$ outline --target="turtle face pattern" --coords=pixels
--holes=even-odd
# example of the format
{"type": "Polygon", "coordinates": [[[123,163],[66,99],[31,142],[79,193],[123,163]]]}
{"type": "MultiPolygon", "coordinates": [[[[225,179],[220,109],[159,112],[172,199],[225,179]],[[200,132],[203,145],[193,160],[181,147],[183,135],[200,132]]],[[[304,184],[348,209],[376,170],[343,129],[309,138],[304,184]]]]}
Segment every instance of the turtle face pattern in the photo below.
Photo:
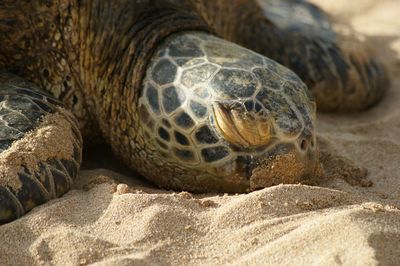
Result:
{"type": "MultiPolygon", "coordinates": [[[[263,160],[287,153],[293,152],[302,157],[315,157],[315,144],[314,126],[315,106],[306,86],[293,72],[277,63],[251,51],[208,34],[197,32],[186,32],[171,36],[159,47],[149,65],[139,102],[140,117],[147,140],[154,157],[176,167],[189,168],[219,176],[245,175],[248,179],[263,160]]],[[[312,165],[316,162],[306,159],[303,163],[312,165]]]]}

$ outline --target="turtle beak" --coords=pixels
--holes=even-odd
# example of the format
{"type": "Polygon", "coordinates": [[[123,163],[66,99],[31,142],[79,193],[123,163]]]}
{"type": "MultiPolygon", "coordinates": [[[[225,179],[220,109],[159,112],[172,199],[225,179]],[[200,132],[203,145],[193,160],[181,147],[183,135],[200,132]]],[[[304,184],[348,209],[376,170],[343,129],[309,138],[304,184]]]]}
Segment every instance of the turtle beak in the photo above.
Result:
{"type": "Polygon", "coordinates": [[[244,112],[235,108],[230,108],[220,103],[216,102],[213,106],[213,111],[215,119],[215,123],[218,130],[227,141],[238,146],[247,148],[250,147],[255,147],[265,145],[269,143],[271,136],[271,130],[272,126],[270,121],[253,113],[248,112],[244,112]]]}

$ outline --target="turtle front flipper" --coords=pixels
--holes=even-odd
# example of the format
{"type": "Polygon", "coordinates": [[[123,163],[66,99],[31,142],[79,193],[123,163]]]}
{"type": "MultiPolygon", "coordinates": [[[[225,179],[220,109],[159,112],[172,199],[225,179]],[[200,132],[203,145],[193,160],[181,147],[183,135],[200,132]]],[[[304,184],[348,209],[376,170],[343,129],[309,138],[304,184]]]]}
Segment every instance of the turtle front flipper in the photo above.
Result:
{"type": "Polygon", "coordinates": [[[9,222],[21,216],[33,208],[53,198],[59,197],[69,190],[77,174],[81,162],[82,144],[82,139],[77,126],[77,122],[73,115],[63,108],[59,102],[33,84],[11,74],[1,73],[0,78],[0,225],[9,222]]]}

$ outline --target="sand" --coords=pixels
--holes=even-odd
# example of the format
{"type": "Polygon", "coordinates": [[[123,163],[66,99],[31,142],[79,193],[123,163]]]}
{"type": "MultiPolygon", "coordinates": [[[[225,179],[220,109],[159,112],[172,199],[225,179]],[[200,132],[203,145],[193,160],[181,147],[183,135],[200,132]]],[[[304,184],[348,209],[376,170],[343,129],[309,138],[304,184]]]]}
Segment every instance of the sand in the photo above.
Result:
{"type": "Polygon", "coordinates": [[[0,227],[0,265],[56,264],[61,265],[183,265],[231,265],[400,265],[400,60],[400,6],[398,0],[342,0],[332,1],[314,0],[340,20],[349,22],[358,30],[367,34],[370,42],[378,48],[378,55],[388,66],[392,83],[384,99],[375,107],[365,112],[351,115],[318,114],[318,139],[326,166],[333,172],[316,186],[296,185],[279,185],[247,194],[233,195],[195,195],[156,189],[118,164],[107,151],[88,151],[74,189],[61,198],[36,208],[19,220],[0,227]]]}
{"type": "Polygon", "coordinates": [[[69,120],[66,114],[68,111],[63,108],[59,108],[59,113],[45,115],[34,130],[26,134],[20,139],[12,143],[10,148],[0,154],[0,185],[9,187],[18,192],[22,185],[18,175],[22,168],[21,165],[25,165],[28,172],[34,172],[39,170],[39,162],[54,159],[68,159],[73,156],[74,138],[69,120]]]}

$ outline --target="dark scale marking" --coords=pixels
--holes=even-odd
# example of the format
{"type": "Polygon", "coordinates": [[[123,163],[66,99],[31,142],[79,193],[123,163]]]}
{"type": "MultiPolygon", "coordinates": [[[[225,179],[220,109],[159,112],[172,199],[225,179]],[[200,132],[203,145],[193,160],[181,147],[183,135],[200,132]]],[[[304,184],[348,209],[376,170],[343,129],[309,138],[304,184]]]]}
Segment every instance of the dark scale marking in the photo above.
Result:
{"type": "Polygon", "coordinates": [[[234,98],[251,97],[254,93],[256,89],[256,82],[253,76],[248,72],[239,70],[221,69],[212,80],[211,84],[214,90],[220,94],[230,96],[228,97],[234,98]]]}
{"type": "Polygon", "coordinates": [[[21,182],[22,186],[18,191],[16,194],[19,200],[23,206],[25,210],[26,211],[30,210],[33,207],[42,204],[48,200],[46,195],[41,186],[40,186],[31,178],[31,174],[24,170],[24,172],[22,172],[18,173],[18,176],[21,182]]]}
{"type": "MultiPolygon", "coordinates": [[[[256,68],[252,70],[254,71],[253,72],[262,85],[262,86],[271,88],[275,89],[279,89],[280,88],[280,84],[277,83],[277,80],[275,76],[272,71],[266,68],[256,68]]],[[[280,79],[279,82],[281,81],[280,79]]]]}
{"type": "Polygon", "coordinates": [[[288,109],[284,114],[280,115],[276,118],[276,121],[279,127],[287,134],[295,135],[296,134],[302,129],[302,125],[296,115],[292,108],[288,108],[288,109]]]}
{"type": "Polygon", "coordinates": [[[337,73],[339,74],[339,77],[342,82],[344,88],[349,87],[347,86],[348,78],[348,71],[349,67],[346,62],[342,59],[343,57],[343,55],[339,52],[337,48],[330,48],[332,47],[328,48],[328,51],[335,65],[337,73]]]}
{"type": "MultiPolygon", "coordinates": [[[[299,76],[303,78],[307,77],[308,72],[309,74],[308,65],[301,59],[297,57],[299,56],[295,53],[292,53],[288,55],[290,68],[294,70],[299,76]]],[[[319,58],[317,53],[312,53],[309,60],[310,62],[312,61],[314,65],[321,65],[322,60],[319,58]]],[[[320,77],[314,77],[318,80],[321,79],[320,75],[320,77]]],[[[316,75],[319,75],[317,72],[316,75]]]]}
{"type": "Polygon", "coordinates": [[[64,175],[69,176],[69,174],[63,165],[60,161],[60,160],[53,159],[48,162],[55,168],[63,173],[64,175]]]}
{"type": "Polygon", "coordinates": [[[185,129],[190,128],[194,125],[194,121],[192,119],[187,113],[183,112],[177,116],[175,120],[176,124],[181,127],[185,129]]]}
{"type": "Polygon", "coordinates": [[[255,105],[255,111],[258,112],[262,110],[262,105],[257,101],[255,105]]]}
{"type": "Polygon", "coordinates": [[[370,59],[369,63],[370,67],[374,70],[375,76],[373,77],[374,85],[372,86],[371,87],[373,91],[371,91],[371,94],[375,97],[384,92],[380,89],[383,83],[384,84],[385,83],[386,75],[386,74],[383,68],[380,67],[374,59],[370,59]]]}
{"type": "Polygon", "coordinates": [[[71,128],[75,139],[81,147],[82,144],[82,141],[80,139],[80,132],[78,128],[74,126],[71,127],[71,128]]]}
{"type": "Polygon", "coordinates": [[[207,113],[207,108],[201,104],[195,101],[191,101],[190,103],[190,107],[192,111],[196,116],[200,118],[204,117],[207,113]]]}
{"type": "Polygon", "coordinates": [[[160,110],[159,103],[159,99],[158,92],[153,86],[149,86],[146,91],[146,96],[150,106],[154,113],[159,114],[160,110]]]}
{"type": "MultiPolygon", "coordinates": [[[[373,59],[371,59],[370,61],[369,59],[367,66],[368,64],[368,70],[367,74],[369,75],[370,82],[371,84],[370,89],[373,89],[379,86],[379,75],[378,77],[379,72],[377,68],[376,70],[376,66],[373,59]]],[[[369,91],[370,95],[372,92],[372,94],[376,92],[374,91],[369,91]]]]}
{"type": "MultiPolygon", "coordinates": [[[[0,117],[4,115],[8,114],[12,112],[12,110],[4,108],[0,108],[0,117]]],[[[1,99],[0,101],[1,103],[1,99]]]]}
{"type": "Polygon", "coordinates": [[[22,113],[31,121],[38,121],[46,114],[45,112],[37,111],[33,111],[29,112],[26,110],[20,112],[22,113]]]}
{"type": "Polygon", "coordinates": [[[185,161],[193,161],[194,159],[194,154],[193,152],[189,150],[179,149],[174,149],[174,152],[177,157],[185,161]]]}
{"type": "Polygon", "coordinates": [[[0,152],[4,151],[4,150],[8,149],[15,140],[16,139],[5,139],[1,140],[0,138],[0,152]]]}
{"type": "Polygon", "coordinates": [[[362,65],[360,65],[358,60],[352,56],[351,55],[350,59],[352,63],[356,68],[356,69],[360,76],[362,80],[363,85],[364,84],[368,84],[367,79],[365,76],[365,74],[363,70],[362,65]]]}
{"type": "Polygon", "coordinates": [[[264,105],[264,107],[268,108],[265,103],[270,102],[267,100],[271,97],[270,92],[271,94],[270,90],[267,90],[269,89],[264,87],[257,93],[256,98],[257,100],[264,105]]]}
{"type": "Polygon", "coordinates": [[[32,110],[35,111],[43,111],[29,98],[25,96],[21,95],[22,96],[16,95],[10,95],[8,102],[7,100],[5,106],[10,109],[18,111],[25,111],[27,112],[32,110]]]}
{"type": "Polygon", "coordinates": [[[19,131],[19,130],[6,126],[2,125],[0,128],[0,140],[15,139],[17,139],[23,136],[24,134],[24,133],[19,131]]]}
{"type": "Polygon", "coordinates": [[[22,115],[19,113],[13,112],[8,114],[7,114],[2,117],[3,120],[6,121],[8,126],[16,129],[22,132],[26,132],[31,130],[33,129],[33,125],[32,122],[22,115]]]}
{"type": "Polygon", "coordinates": [[[56,109],[51,105],[45,103],[45,102],[38,100],[33,99],[32,101],[40,107],[40,108],[49,113],[54,113],[56,109]]]}
{"type": "Polygon", "coordinates": [[[383,70],[382,68],[378,66],[377,62],[373,59],[370,59],[369,64],[370,62],[371,68],[372,66],[374,70],[375,68],[375,72],[377,76],[378,79],[380,76],[386,74],[381,70],[383,70]]]}
{"type": "Polygon", "coordinates": [[[164,110],[168,113],[170,113],[177,109],[185,101],[186,97],[184,93],[180,88],[172,87],[167,87],[163,92],[163,101],[162,99],[164,110]]]}
{"type": "Polygon", "coordinates": [[[370,89],[375,85],[373,83],[375,79],[374,79],[372,70],[371,69],[371,65],[369,63],[365,63],[364,66],[365,71],[366,75],[367,80],[368,78],[368,82],[367,86],[369,90],[367,90],[367,93],[369,94],[371,93],[370,89]]]}
{"type": "Polygon", "coordinates": [[[77,160],[81,161],[81,154],[82,156],[80,148],[76,145],[74,143],[73,148],[73,158],[75,158],[77,160]]]}
{"type": "Polygon", "coordinates": [[[295,102],[301,101],[299,97],[299,92],[295,90],[295,85],[291,83],[285,82],[287,83],[282,84],[282,89],[285,94],[291,98],[295,102]]]}
{"type": "MultiPolygon", "coordinates": [[[[69,175],[69,176],[74,177],[78,174],[78,167],[75,163],[70,160],[61,159],[60,161],[69,175]]],[[[74,158],[79,158],[77,157],[76,157],[74,158]]]]}
{"type": "Polygon", "coordinates": [[[39,120],[42,116],[46,114],[46,111],[42,109],[31,100],[26,97],[22,96],[23,97],[17,96],[10,96],[9,101],[8,99],[5,103],[5,107],[13,110],[18,111],[28,118],[31,121],[35,121],[39,120]]]}
{"type": "Polygon", "coordinates": [[[0,224],[8,223],[9,222],[23,215],[24,210],[21,210],[18,205],[15,201],[15,198],[13,193],[7,189],[1,186],[0,187],[0,203],[1,201],[0,208],[0,213],[9,213],[9,216],[6,217],[2,216],[0,220],[0,224]]]}
{"type": "Polygon", "coordinates": [[[21,88],[22,89],[17,89],[15,90],[17,94],[22,94],[27,95],[33,98],[39,99],[43,99],[44,98],[43,95],[32,91],[32,90],[23,89],[21,88]]]}
{"type": "MultiPolygon", "coordinates": [[[[57,100],[52,99],[54,98],[47,98],[47,101],[52,104],[55,105],[60,105],[60,102],[57,100]]],[[[74,104],[76,104],[76,95],[72,95],[75,97],[73,97],[74,101],[74,104]]]]}
{"type": "Polygon", "coordinates": [[[56,169],[52,168],[50,168],[50,171],[53,177],[57,196],[60,196],[66,193],[69,189],[71,184],[70,183],[66,177],[64,173],[56,169]]]}
{"type": "Polygon", "coordinates": [[[251,112],[253,110],[254,106],[254,101],[250,100],[248,100],[244,102],[245,109],[247,112],[251,112]]]}
{"type": "Polygon", "coordinates": [[[160,85],[162,85],[173,82],[175,78],[176,74],[177,68],[174,64],[167,59],[162,59],[158,62],[157,62],[152,71],[152,77],[155,82],[160,85]]]}
{"type": "Polygon", "coordinates": [[[206,144],[210,144],[217,143],[218,141],[217,137],[214,134],[209,128],[208,126],[202,126],[195,134],[195,136],[196,140],[200,143],[206,144]]]}
{"type": "MultiPolygon", "coordinates": [[[[306,102],[305,104],[304,99],[300,94],[302,92],[296,91],[296,89],[295,84],[287,83],[283,85],[283,92],[288,96],[289,96],[292,101],[292,102],[296,103],[296,107],[305,120],[306,124],[310,124],[312,122],[309,118],[310,108],[306,106],[306,102]]],[[[304,94],[302,95],[309,95],[306,93],[309,90],[305,88],[304,90],[304,94]]]]}
{"type": "Polygon", "coordinates": [[[275,119],[279,127],[287,134],[294,135],[301,131],[302,125],[293,109],[287,102],[283,96],[278,93],[274,91],[270,91],[266,92],[266,90],[262,90],[257,96],[257,98],[263,105],[266,109],[270,111],[272,115],[275,119]]]}
{"type": "Polygon", "coordinates": [[[177,131],[174,132],[175,139],[178,143],[182,145],[187,146],[190,144],[189,141],[186,136],[185,136],[181,133],[177,131]]]}
{"type": "Polygon", "coordinates": [[[163,128],[161,127],[158,129],[158,133],[161,138],[167,141],[171,140],[170,139],[170,136],[168,132],[163,128]]]}
{"type": "MultiPolygon", "coordinates": [[[[304,79],[305,83],[308,81],[304,78],[308,76],[308,72],[312,71],[312,69],[317,69],[320,71],[313,71],[313,76],[310,76],[313,82],[317,82],[321,81],[325,78],[332,77],[332,71],[331,67],[332,65],[329,59],[330,56],[319,39],[312,41],[313,45],[309,47],[308,57],[309,65],[300,58],[301,64],[294,69],[297,74],[304,79]]],[[[306,43],[302,43],[303,47],[307,45],[306,43]]]]}
{"type": "Polygon", "coordinates": [[[218,147],[210,148],[206,148],[201,151],[201,153],[203,157],[206,162],[212,162],[217,161],[229,155],[229,151],[224,147],[220,146],[218,147]]]}

